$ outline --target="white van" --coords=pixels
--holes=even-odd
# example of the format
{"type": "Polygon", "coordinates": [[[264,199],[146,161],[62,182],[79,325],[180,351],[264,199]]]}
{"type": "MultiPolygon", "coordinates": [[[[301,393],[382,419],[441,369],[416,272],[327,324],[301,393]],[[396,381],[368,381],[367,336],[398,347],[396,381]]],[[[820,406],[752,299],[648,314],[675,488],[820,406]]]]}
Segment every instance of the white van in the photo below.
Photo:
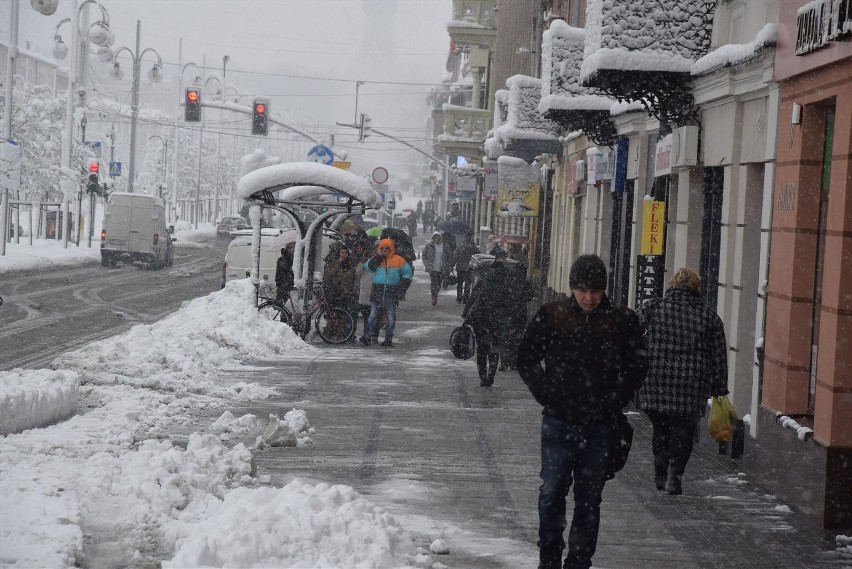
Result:
{"type": "MultiPolygon", "coordinates": [[[[222,282],[222,288],[226,282],[236,279],[249,278],[251,271],[251,252],[252,238],[251,234],[244,234],[240,231],[229,244],[223,265],[222,282]]],[[[261,297],[275,297],[275,277],[277,262],[280,255],[280,249],[269,251],[269,245],[278,234],[279,230],[272,230],[262,229],[260,250],[260,264],[259,277],[261,285],[261,297]]]]}
{"type": "Polygon", "coordinates": [[[117,261],[144,263],[153,268],[159,268],[172,265],[174,253],[172,230],[166,226],[165,205],[163,200],[156,196],[136,193],[114,192],[108,198],[101,234],[101,258],[103,266],[114,266],[117,261]]]}

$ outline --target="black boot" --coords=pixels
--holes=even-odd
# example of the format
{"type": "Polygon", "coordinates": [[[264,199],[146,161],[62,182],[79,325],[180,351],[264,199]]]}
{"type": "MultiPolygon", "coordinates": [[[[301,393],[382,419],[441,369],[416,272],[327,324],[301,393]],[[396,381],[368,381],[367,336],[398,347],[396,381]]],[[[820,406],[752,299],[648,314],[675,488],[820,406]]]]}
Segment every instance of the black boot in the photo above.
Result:
{"type": "Polygon", "coordinates": [[[683,493],[682,488],[682,475],[676,473],[674,469],[670,467],[668,471],[667,479],[665,485],[665,490],[671,495],[680,495],[683,493]]]}
{"type": "Polygon", "coordinates": [[[664,457],[654,456],[654,481],[656,489],[661,491],[665,489],[668,473],[668,468],[669,462],[668,457],[664,457]]]}

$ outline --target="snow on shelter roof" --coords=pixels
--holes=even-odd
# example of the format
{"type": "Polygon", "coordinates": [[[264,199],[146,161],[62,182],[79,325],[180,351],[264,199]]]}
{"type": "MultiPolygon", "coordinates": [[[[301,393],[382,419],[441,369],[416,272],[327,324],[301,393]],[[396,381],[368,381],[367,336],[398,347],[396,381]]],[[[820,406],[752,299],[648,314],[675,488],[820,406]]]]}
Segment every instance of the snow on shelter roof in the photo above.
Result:
{"type": "Polygon", "coordinates": [[[381,196],[374,190],[366,179],[344,170],[315,162],[295,162],[267,166],[247,173],[237,183],[236,195],[242,199],[257,198],[259,193],[265,190],[274,191],[295,186],[316,186],[325,188],[330,192],[340,192],[376,210],[382,206],[381,196]]]}
{"type": "Polygon", "coordinates": [[[704,0],[647,0],[624,2],[617,0],[588,0],[584,59],[580,71],[580,82],[585,83],[600,70],[689,73],[693,63],[707,52],[712,24],[712,13],[708,12],[710,4],[704,0]]]}

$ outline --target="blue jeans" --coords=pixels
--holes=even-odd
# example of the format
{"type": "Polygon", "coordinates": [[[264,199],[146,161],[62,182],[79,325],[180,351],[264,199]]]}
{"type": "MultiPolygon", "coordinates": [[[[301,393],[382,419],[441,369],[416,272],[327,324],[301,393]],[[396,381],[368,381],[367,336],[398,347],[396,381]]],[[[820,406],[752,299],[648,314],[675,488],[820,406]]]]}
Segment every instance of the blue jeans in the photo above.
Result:
{"type": "Polygon", "coordinates": [[[395,326],[395,321],[396,303],[393,301],[386,301],[382,302],[371,302],[371,308],[363,336],[371,340],[376,329],[377,323],[382,309],[384,309],[386,317],[385,340],[392,340],[395,326]]]}
{"type": "Polygon", "coordinates": [[[565,546],[563,535],[566,525],[566,498],[573,481],[574,485],[574,511],[568,541],[568,555],[565,561],[565,569],[588,569],[596,549],[600,518],[601,497],[607,475],[609,455],[609,440],[613,429],[607,424],[569,424],[548,416],[543,416],[541,428],[541,480],[539,503],[539,545],[541,561],[552,563],[560,559],[565,546]]]}

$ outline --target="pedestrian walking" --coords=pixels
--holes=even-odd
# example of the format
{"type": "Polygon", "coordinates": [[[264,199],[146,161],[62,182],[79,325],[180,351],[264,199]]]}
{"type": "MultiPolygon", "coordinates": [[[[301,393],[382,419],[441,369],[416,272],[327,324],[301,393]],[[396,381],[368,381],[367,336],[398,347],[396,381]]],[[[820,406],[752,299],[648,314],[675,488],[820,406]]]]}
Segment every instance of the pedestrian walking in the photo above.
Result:
{"type": "Polygon", "coordinates": [[[421,255],[425,270],[429,273],[431,281],[430,289],[432,305],[437,305],[438,294],[441,289],[444,278],[450,271],[452,267],[452,253],[449,247],[444,244],[441,232],[435,231],[432,236],[430,241],[424,248],[421,255]]]}
{"type": "Polygon", "coordinates": [[[294,287],[295,278],[293,268],[295,245],[295,241],[291,241],[284,246],[281,250],[280,256],[276,263],[275,283],[276,285],[276,297],[279,302],[283,303],[290,298],[290,292],[294,287]]]}
{"type": "Polygon", "coordinates": [[[464,237],[462,243],[456,248],[454,259],[457,278],[457,302],[466,304],[470,296],[471,288],[471,277],[470,262],[472,255],[480,251],[474,242],[473,234],[469,234],[464,237]]]}
{"type": "Polygon", "coordinates": [[[507,303],[508,320],[500,352],[500,364],[498,372],[517,368],[517,356],[519,343],[529,320],[528,303],[534,298],[534,286],[527,277],[527,266],[524,261],[511,267],[509,274],[509,279],[507,303]]]}
{"type": "Polygon", "coordinates": [[[708,397],[728,395],[727,344],[722,320],[716,312],[705,304],[700,295],[700,276],[691,268],[679,268],[671,278],[663,298],[649,301],[637,308],[637,314],[646,333],[649,356],[649,371],[645,382],[638,393],[638,407],[648,416],[653,426],[652,445],[654,460],[654,481],[657,488],[674,495],[682,494],[682,479],[693,449],[694,434],[699,421],[706,408],[708,397]]]}
{"type": "Polygon", "coordinates": [[[407,229],[409,237],[413,238],[413,237],[417,236],[417,220],[416,216],[414,212],[410,212],[406,220],[407,229]]]}
{"type": "Polygon", "coordinates": [[[431,231],[433,227],[435,218],[434,213],[429,205],[424,210],[422,216],[422,223],[423,231],[424,235],[428,234],[428,231],[431,231]]]}
{"type": "Polygon", "coordinates": [[[392,239],[386,238],[380,240],[377,249],[377,254],[370,258],[365,264],[365,268],[372,274],[371,293],[371,309],[364,335],[360,338],[360,342],[368,347],[371,343],[373,331],[377,329],[381,312],[384,311],[386,320],[385,337],[382,346],[392,347],[397,305],[399,297],[404,294],[410,285],[413,277],[413,271],[410,265],[400,256],[395,254],[394,243],[392,239]]]}
{"type": "Polygon", "coordinates": [[[538,504],[540,569],[589,569],[597,544],[602,493],[609,469],[610,446],[615,432],[616,417],[641,385],[647,369],[647,355],[638,318],[631,309],[612,305],[606,295],[607,271],[604,262],[596,255],[581,255],[573,263],[569,274],[570,298],[545,304],[535,315],[523,334],[518,353],[518,372],[538,403],[543,406],[541,429],[541,483],[538,504]],[[566,497],[573,483],[574,507],[568,541],[568,553],[563,565],[562,556],[565,545],[563,534],[566,524],[566,497]]]}
{"type": "Polygon", "coordinates": [[[510,279],[506,265],[507,252],[501,252],[473,290],[470,303],[466,305],[463,311],[464,322],[473,328],[476,339],[476,358],[481,387],[489,387],[493,385],[499,361],[499,352],[509,318],[509,306],[507,300],[509,293],[510,279]]]}

